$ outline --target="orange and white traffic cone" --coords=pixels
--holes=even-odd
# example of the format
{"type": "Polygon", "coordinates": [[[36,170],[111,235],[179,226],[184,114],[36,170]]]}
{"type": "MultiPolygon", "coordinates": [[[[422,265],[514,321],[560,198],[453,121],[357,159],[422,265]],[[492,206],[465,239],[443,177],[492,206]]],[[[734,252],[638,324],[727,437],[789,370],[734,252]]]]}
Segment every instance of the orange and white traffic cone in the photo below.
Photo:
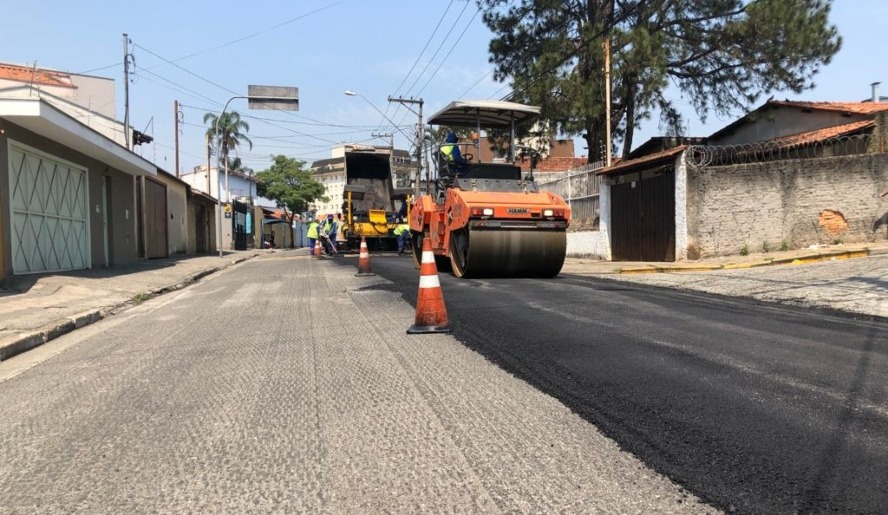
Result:
{"type": "Polygon", "coordinates": [[[358,264],[358,272],[354,275],[359,277],[366,276],[372,276],[377,274],[372,273],[369,252],[364,236],[362,236],[361,240],[358,264]]]}
{"type": "Polygon", "coordinates": [[[429,236],[423,239],[423,247],[421,263],[419,288],[417,298],[415,323],[407,330],[407,334],[450,333],[452,330],[449,323],[434,257],[429,236]]]}
{"type": "Polygon", "coordinates": [[[320,258],[323,254],[322,244],[320,239],[317,239],[315,245],[313,257],[320,258]]]}

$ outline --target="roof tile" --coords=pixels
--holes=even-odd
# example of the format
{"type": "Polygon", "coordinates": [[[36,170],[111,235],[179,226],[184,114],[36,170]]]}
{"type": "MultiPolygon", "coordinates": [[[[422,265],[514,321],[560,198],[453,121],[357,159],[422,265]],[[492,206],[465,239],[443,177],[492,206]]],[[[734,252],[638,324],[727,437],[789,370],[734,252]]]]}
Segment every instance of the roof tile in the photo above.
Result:
{"type": "Polygon", "coordinates": [[[11,80],[26,83],[32,83],[44,85],[72,88],[77,88],[70,79],[70,75],[66,73],[37,68],[33,68],[8,64],[0,64],[0,79],[11,80]]]}

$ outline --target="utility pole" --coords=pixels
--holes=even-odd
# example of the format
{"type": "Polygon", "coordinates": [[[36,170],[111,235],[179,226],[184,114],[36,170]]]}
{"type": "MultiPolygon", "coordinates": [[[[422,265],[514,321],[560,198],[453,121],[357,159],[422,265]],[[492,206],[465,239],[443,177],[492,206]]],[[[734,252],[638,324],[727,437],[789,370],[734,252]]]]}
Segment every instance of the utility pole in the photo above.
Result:
{"type": "Polygon", "coordinates": [[[207,194],[212,196],[211,183],[210,173],[211,155],[212,146],[211,148],[210,134],[205,134],[206,146],[206,150],[207,162],[206,171],[207,177],[206,181],[207,187],[207,194]]]}
{"type": "Polygon", "coordinates": [[[179,105],[177,100],[174,100],[174,106],[175,146],[175,174],[177,178],[180,176],[180,172],[179,165],[180,167],[179,156],[179,105]]]}
{"type": "Polygon", "coordinates": [[[124,63],[124,75],[125,97],[124,130],[126,149],[131,150],[129,112],[129,61],[130,57],[129,48],[129,40],[128,36],[125,32],[123,35],[124,63]]]}
{"type": "MultiPolygon", "coordinates": [[[[420,195],[420,186],[422,165],[424,138],[423,111],[423,106],[424,102],[422,98],[418,99],[398,97],[394,97],[388,96],[388,102],[397,102],[405,106],[413,113],[418,115],[418,130],[417,153],[418,168],[415,180],[414,192],[417,197],[420,195]],[[418,104],[418,113],[409,107],[413,104],[418,104]]],[[[429,166],[427,154],[425,161],[426,174],[427,180],[429,175],[429,166]]]]}
{"type": "Polygon", "coordinates": [[[604,68],[605,66],[605,99],[606,109],[605,150],[605,167],[611,167],[611,86],[610,41],[609,37],[605,37],[604,43],[605,61],[604,68]]]}

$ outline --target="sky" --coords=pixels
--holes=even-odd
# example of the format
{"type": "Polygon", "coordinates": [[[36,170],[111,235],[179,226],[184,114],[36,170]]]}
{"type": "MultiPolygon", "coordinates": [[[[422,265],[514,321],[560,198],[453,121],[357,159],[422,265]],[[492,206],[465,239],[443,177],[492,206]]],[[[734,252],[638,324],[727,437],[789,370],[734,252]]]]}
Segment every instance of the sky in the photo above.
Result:
{"type": "MultiPolygon", "coordinates": [[[[253,148],[242,147],[238,152],[246,165],[258,171],[267,168],[273,154],[282,154],[308,162],[330,157],[332,148],[343,143],[388,144],[388,139],[372,135],[393,132],[396,148],[406,148],[419,116],[387,98],[394,97],[422,99],[425,118],[456,99],[503,99],[510,91],[507,84],[493,82],[487,51],[491,34],[482,21],[475,0],[218,0],[211,2],[158,0],[143,3],[102,0],[5,0],[4,15],[0,20],[0,61],[115,78],[117,119],[124,119],[124,32],[132,42],[129,48],[135,63],[130,82],[130,125],[154,137],[154,143],[137,147],[137,152],[166,170],[175,172],[174,100],[180,105],[180,168],[184,173],[205,162],[203,116],[208,112],[218,113],[233,96],[245,95],[249,84],[299,87],[299,112],[247,110],[246,100],[234,99],[228,104],[248,122],[253,148]],[[345,96],[345,90],[357,91],[358,96],[345,96]]],[[[888,97],[888,64],[879,58],[888,12],[886,0],[834,0],[831,20],[843,38],[843,48],[815,79],[816,89],[802,93],[775,92],[775,98],[829,101],[856,101],[871,97],[870,83],[884,81],[880,92],[888,97]]],[[[676,90],[666,94],[684,109],[690,136],[706,136],[736,119],[710,115],[705,125],[676,90]]],[[[661,133],[656,118],[636,132],[635,146],[661,133]]],[[[580,139],[575,147],[578,156],[587,154],[580,139]]]]}

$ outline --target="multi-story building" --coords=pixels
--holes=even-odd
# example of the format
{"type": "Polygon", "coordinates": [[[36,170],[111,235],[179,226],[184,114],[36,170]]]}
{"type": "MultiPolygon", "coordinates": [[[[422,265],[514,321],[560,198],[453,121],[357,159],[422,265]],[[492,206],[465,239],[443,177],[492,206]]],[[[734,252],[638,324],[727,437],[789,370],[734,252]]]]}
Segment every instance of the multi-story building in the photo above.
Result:
{"type": "MultiPolygon", "coordinates": [[[[343,196],[345,183],[345,152],[358,147],[372,149],[383,152],[392,150],[390,146],[380,146],[372,147],[348,144],[335,147],[332,151],[332,158],[318,160],[312,163],[310,170],[314,179],[324,185],[326,202],[316,202],[311,207],[314,212],[322,214],[329,213],[337,214],[341,213],[344,200],[343,196]]],[[[416,163],[406,150],[395,149],[391,156],[393,183],[393,188],[407,188],[411,186],[417,167],[416,163]]]]}

